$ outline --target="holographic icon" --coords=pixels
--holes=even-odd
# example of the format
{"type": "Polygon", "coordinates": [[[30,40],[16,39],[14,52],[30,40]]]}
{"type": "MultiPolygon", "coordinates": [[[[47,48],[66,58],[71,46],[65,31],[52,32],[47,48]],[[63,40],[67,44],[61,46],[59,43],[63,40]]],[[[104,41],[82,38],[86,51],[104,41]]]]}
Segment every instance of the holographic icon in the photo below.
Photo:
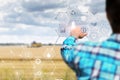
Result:
{"type": "Polygon", "coordinates": [[[87,39],[88,37],[88,40],[95,42],[98,41],[99,38],[97,33],[93,32],[92,32],[88,35],[87,39]]]}
{"type": "Polygon", "coordinates": [[[60,33],[66,33],[66,29],[63,27],[58,28],[60,29],[60,33]]]}
{"type": "Polygon", "coordinates": [[[55,20],[59,21],[58,22],[58,26],[59,26],[57,30],[56,31],[59,36],[63,37],[67,35],[68,35],[68,31],[67,28],[69,21],[69,17],[67,13],[65,12],[59,12],[55,18],[55,20]]]}
{"type": "Polygon", "coordinates": [[[64,36],[68,36],[69,34],[69,30],[67,30],[68,26],[67,24],[66,26],[63,24],[59,24],[59,26],[57,30],[56,30],[59,36],[64,37],[64,36]]]}
{"type": "Polygon", "coordinates": [[[55,51],[54,46],[52,47],[50,47],[46,49],[43,55],[44,58],[47,59],[53,59],[55,55],[55,51]]]}
{"type": "Polygon", "coordinates": [[[66,12],[58,12],[58,13],[55,18],[55,20],[57,20],[59,24],[61,23],[65,25],[69,22],[69,17],[66,12]]]}
{"type": "Polygon", "coordinates": [[[41,59],[40,58],[36,58],[35,61],[36,64],[41,64],[41,59]]]}
{"type": "Polygon", "coordinates": [[[47,58],[51,58],[51,54],[49,53],[47,53],[47,58]]]}
{"type": "Polygon", "coordinates": [[[82,14],[77,6],[71,7],[69,6],[67,9],[67,13],[70,18],[70,19],[75,18],[77,18],[81,16],[82,14]]]}
{"type": "Polygon", "coordinates": [[[70,14],[72,15],[76,15],[76,13],[73,9],[70,14]]]}
{"type": "Polygon", "coordinates": [[[99,27],[93,26],[92,25],[89,29],[89,31],[87,37],[89,41],[98,42],[99,42],[101,37],[100,36],[99,27]]]}
{"type": "Polygon", "coordinates": [[[87,28],[85,27],[81,27],[81,29],[83,33],[87,33],[87,28]]]}

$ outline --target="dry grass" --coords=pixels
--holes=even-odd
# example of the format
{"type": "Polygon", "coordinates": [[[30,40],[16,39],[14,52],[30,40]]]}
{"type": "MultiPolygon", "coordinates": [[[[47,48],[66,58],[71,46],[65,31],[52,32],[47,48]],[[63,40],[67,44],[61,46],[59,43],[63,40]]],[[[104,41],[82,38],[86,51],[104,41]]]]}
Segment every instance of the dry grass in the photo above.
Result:
{"type": "Polygon", "coordinates": [[[25,46],[12,46],[6,47],[7,46],[3,47],[0,47],[0,59],[4,59],[2,58],[9,59],[18,59],[23,58],[21,59],[27,58],[27,59],[31,58],[35,58],[38,57],[42,59],[46,59],[46,54],[49,53],[51,54],[51,58],[57,59],[61,59],[60,52],[60,46],[45,46],[37,48],[29,48],[25,46]]]}
{"type": "Polygon", "coordinates": [[[24,46],[19,47],[21,46],[12,47],[14,46],[11,46],[7,47],[0,47],[0,80],[75,80],[75,74],[68,67],[63,61],[60,54],[60,46],[45,46],[38,48],[28,48],[24,46]]]}

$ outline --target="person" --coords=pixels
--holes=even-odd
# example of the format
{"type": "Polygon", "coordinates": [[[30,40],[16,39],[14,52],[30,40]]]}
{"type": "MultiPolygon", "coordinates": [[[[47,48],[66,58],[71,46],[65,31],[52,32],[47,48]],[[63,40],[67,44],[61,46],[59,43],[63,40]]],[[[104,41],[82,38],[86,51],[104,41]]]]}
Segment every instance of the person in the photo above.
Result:
{"type": "Polygon", "coordinates": [[[77,80],[120,80],[120,0],[106,0],[106,12],[107,18],[111,26],[113,32],[112,33],[108,39],[100,43],[96,42],[92,42],[88,41],[84,42],[76,42],[77,40],[86,36],[87,34],[88,33],[83,33],[79,27],[77,27],[72,30],[71,29],[71,34],[68,38],[64,40],[63,45],[61,49],[61,55],[66,64],[76,73],[77,80]]]}

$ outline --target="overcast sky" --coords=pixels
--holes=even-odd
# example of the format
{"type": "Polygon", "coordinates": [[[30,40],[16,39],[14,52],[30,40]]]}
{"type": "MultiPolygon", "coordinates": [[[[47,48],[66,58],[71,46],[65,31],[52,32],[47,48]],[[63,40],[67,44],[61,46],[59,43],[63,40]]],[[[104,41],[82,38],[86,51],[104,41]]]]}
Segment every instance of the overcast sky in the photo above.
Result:
{"type": "MultiPolygon", "coordinates": [[[[105,28],[107,28],[101,32],[103,32],[103,34],[106,34],[106,32],[110,31],[108,21],[107,23],[105,12],[105,1],[103,0],[0,0],[0,43],[7,43],[11,42],[16,43],[30,43],[33,41],[35,41],[45,43],[55,43],[56,39],[58,38],[59,30],[60,29],[62,29],[63,28],[59,25],[62,24],[67,25],[74,21],[80,25],[88,26],[89,30],[93,27],[95,28],[95,30],[92,30],[89,32],[93,33],[93,36],[100,33],[96,33],[95,31],[97,26],[98,29],[105,28]],[[58,33],[55,32],[57,31],[58,33]]],[[[63,33],[62,36],[58,41],[58,43],[62,43],[66,36],[63,36],[63,33]]]]}

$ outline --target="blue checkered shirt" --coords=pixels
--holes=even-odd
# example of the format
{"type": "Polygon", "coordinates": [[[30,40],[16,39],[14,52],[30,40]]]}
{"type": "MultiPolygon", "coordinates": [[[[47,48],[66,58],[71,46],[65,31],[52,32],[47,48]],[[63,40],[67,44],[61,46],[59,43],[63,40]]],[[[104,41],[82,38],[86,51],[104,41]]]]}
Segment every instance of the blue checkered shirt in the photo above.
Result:
{"type": "Polygon", "coordinates": [[[68,65],[71,69],[72,68],[74,72],[75,70],[76,75],[78,80],[120,80],[120,34],[112,34],[110,38],[105,41],[101,42],[102,43],[90,42],[84,42],[76,43],[76,39],[72,36],[68,37],[63,43],[63,45],[61,49],[61,54],[64,60],[68,65]]]}

